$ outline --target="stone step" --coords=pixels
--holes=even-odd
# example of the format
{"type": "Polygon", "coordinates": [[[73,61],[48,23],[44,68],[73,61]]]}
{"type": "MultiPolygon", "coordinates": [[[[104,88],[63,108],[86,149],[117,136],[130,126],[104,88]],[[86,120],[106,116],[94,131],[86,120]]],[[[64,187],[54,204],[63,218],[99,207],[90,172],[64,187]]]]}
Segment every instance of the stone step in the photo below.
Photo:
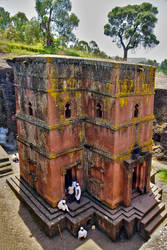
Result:
{"type": "Polygon", "coordinates": [[[3,157],[5,158],[0,158],[0,163],[4,162],[9,161],[9,158],[7,157],[3,157]]]}
{"type": "Polygon", "coordinates": [[[70,204],[67,200],[67,204],[71,212],[79,211],[78,210],[78,208],[82,208],[90,203],[90,200],[85,197],[82,195],[81,198],[79,205],[76,201],[74,201],[71,203],[70,204]]]}
{"type": "Polygon", "coordinates": [[[13,174],[13,170],[11,168],[11,171],[6,172],[2,174],[0,174],[0,178],[4,177],[5,176],[13,174]]]}
{"type": "Polygon", "coordinates": [[[19,183],[17,184],[21,183],[33,196],[35,196],[38,201],[51,213],[55,213],[55,208],[52,208],[42,197],[29,186],[30,185],[26,183],[23,179],[18,176],[15,176],[15,182],[19,183]]]}
{"type": "Polygon", "coordinates": [[[167,216],[167,210],[162,211],[160,214],[156,215],[156,217],[154,217],[154,219],[150,221],[150,223],[145,227],[145,231],[147,235],[150,235],[154,230],[167,216]]]}
{"type": "Polygon", "coordinates": [[[18,197],[19,195],[20,200],[24,201],[26,204],[37,217],[40,221],[45,231],[48,236],[52,236],[52,232],[50,232],[51,228],[56,224],[60,223],[65,220],[65,218],[64,214],[63,214],[56,218],[51,221],[43,214],[35,204],[33,204],[31,200],[22,192],[20,194],[20,188],[12,183],[14,182],[10,180],[12,179],[8,177],[7,182],[12,189],[16,194],[18,197]]]}
{"type": "Polygon", "coordinates": [[[128,218],[135,214],[141,217],[140,218],[144,217],[143,216],[143,213],[134,208],[133,209],[128,212],[128,213],[123,210],[122,213],[123,215],[124,213],[124,216],[128,218]]]}
{"type": "Polygon", "coordinates": [[[113,215],[114,214],[115,214],[122,209],[122,206],[120,206],[114,209],[111,209],[102,203],[103,202],[98,201],[98,200],[87,193],[86,192],[86,197],[92,201],[96,204],[103,209],[104,209],[104,211],[108,212],[113,215]]]}
{"type": "Polygon", "coordinates": [[[128,221],[131,220],[132,217],[135,217],[141,219],[143,217],[143,213],[138,210],[132,206],[128,207],[128,208],[120,206],[119,205],[119,209],[117,208],[112,210],[101,203],[97,201],[97,200],[92,197],[89,198],[95,203],[93,206],[94,207],[96,211],[98,211],[105,216],[110,220],[111,220],[113,224],[115,224],[114,221],[117,223],[124,219],[128,221]]]}
{"type": "Polygon", "coordinates": [[[154,185],[153,186],[152,184],[151,189],[149,193],[151,195],[156,192],[163,194],[162,193],[162,189],[154,185]]]}
{"type": "Polygon", "coordinates": [[[158,195],[162,196],[162,189],[158,188],[155,190],[153,190],[155,191],[149,194],[150,196],[154,196],[155,197],[156,196],[160,196],[158,195]]]}
{"type": "Polygon", "coordinates": [[[123,207],[119,206],[119,208],[113,209],[108,208],[107,206],[100,202],[96,199],[88,194],[86,194],[86,198],[87,197],[93,202],[93,206],[96,212],[98,212],[106,218],[108,218],[108,220],[112,221],[116,218],[117,220],[120,216],[121,219],[121,216],[124,217],[122,214],[122,210],[121,208],[123,207]]]}
{"type": "Polygon", "coordinates": [[[162,199],[162,195],[158,193],[156,196],[153,197],[159,202],[157,203],[160,203],[162,199]]]}
{"type": "Polygon", "coordinates": [[[132,193],[132,199],[133,199],[141,195],[139,192],[136,191],[132,193]]]}
{"type": "Polygon", "coordinates": [[[6,167],[1,167],[0,170],[0,174],[2,174],[7,173],[12,171],[12,170],[11,166],[4,166],[6,167]]]}
{"type": "Polygon", "coordinates": [[[92,204],[90,203],[87,204],[82,207],[79,207],[77,210],[73,211],[69,210],[71,211],[68,213],[71,217],[76,217],[81,214],[85,212],[86,211],[88,211],[91,207],[92,209],[92,204]]]}
{"type": "Polygon", "coordinates": [[[165,204],[163,203],[158,204],[155,208],[154,208],[145,216],[144,217],[141,221],[142,226],[146,227],[151,220],[159,213],[163,211],[165,208],[165,204]]]}
{"type": "MultiPolygon", "coordinates": [[[[26,183],[23,179],[18,177],[17,175],[15,181],[15,182],[20,183],[29,191],[32,196],[36,197],[36,198],[40,204],[41,204],[47,209],[50,214],[54,214],[53,217],[54,218],[55,216],[55,212],[58,211],[56,210],[61,211],[57,209],[59,208],[52,208],[40,195],[29,186],[30,185],[26,183]]],[[[71,204],[70,205],[67,201],[67,204],[72,214],[76,210],[76,212],[77,210],[76,214],[81,213],[77,211],[79,209],[78,208],[78,204],[74,202],[71,204]],[[71,206],[72,204],[72,208],[71,206]]],[[[90,201],[85,199],[82,196],[81,201],[79,207],[81,206],[83,207],[89,203],[90,203],[90,201]]],[[[85,209],[83,208],[82,210],[84,211],[85,209]]]]}
{"type": "Polygon", "coordinates": [[[12,164],[8,161],[3,161],[5,162],[0,162],[0,169],[6,166],[10,166],[12,164]]]}
{"type": "Polygon", "coordinates": [[[97,211],[102,214],[103,214],[105,218],[107,218],[112,221],[115,219],[113,218],[119,219],[117,218],[123,216],[121,212],[119,210],[117,213],[113,214],[109,211],[104,210],[102,207],[97,204],[94,203],[93,208],[94,206],[96,213],[97,211]]]}
{"type": "MultiPolygon", "coordinates": [[[[21,190],[28,199],[39,209],[41,213],[45,215],[50,221],[55,219],[61,215],[65,214],[57,208],[53,208],[52,213],[49,212],[44,205],[45,201],[43,199],[41,204],[40,200],[35,198],[39,198],[37,193],[36,192],[34,197],[34,194],[32,192],[32,188],[27,189],[27,186],[29,185],[24,185],[22,183],[26,184],[22,178],[21,183],[22,185],[20,185],[19,178],[14,178],[13,176],[12,180],[21,190]],[[54,209],[54,214],[53,212],[54,209]],[[31,193],[30,191],[31,189],[31,193]]],[[[86,202],[84,202],[83,206],[76,209],[75,207],[74,211],[70,211],[69,214],[71,217],[75,217],[84,212],[85,211],[86,211],[92,206],[88,203],[90,203],[90,201],[86,202]]],[[[26,199],[25,196],[24,199],[26,199]]],[[[78,204],[75,205],[78,206],[78,204]]],[[[70,206],[69,208],[70,209],[70,206]]]]}
{"type": "Polygon", "coordinates": [[[41,214],[42,213],[47,219],[51,221],[52,220],[58,217],[63,214],[63,212],[59,210],[56,208],[55,207],[55,212],[54,214],[50,214],[48,210],[46,209],[45,208],[26,188],[22,185],[19,185],[19,187],[15,181],[15,178],[12,178],[8,180],[8,184],[10,182],[10,185],[15,185],[15,189],[19,189],[19,190],[16,190],[18,191],[18,193],[20,189],[20,193],[20,195],[25,198],[24,199],[27,203],[27,199],[28,200],[33,203],[34,207],[35,205],[41,214]],[[9,181],[11,180],[11,182],[9,181]]]}
{"type": "Polygon", "coordinates": [[[65,215],[67,219],[68,220],[74,224],[78,224],[78,225],[87,218],[94,215],[95,211],[93,208],[89,208],[89,209],[80,214],[75,217],[71,217],[70,213],[66,213],[66,215],[65,215]]]}

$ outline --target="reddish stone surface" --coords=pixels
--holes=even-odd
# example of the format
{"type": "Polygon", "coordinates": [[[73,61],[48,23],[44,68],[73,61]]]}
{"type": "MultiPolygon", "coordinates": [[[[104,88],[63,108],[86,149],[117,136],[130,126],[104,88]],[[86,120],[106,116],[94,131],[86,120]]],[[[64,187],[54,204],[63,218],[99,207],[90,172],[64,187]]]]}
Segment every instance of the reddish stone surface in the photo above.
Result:
{"type": "Polygon", "coordinates": [[[149,190],[150,158],[145,157],[147,151],[151,151],[154,90],[154,77],[155,69],[149,66],[133,65],[102,60],[85,59],[68,57],[45,56],[37,57],[23,57],[14,59],[17,104],[18,134],[21,176],[44,198],[55,208],[57,202],[65,196],[65,180],[71,168],[72,177],[77,179],[81,186],[82,191],[86,190],[92,195],[112,208],[122,204],[129,206],[131,201],[132,188],[144,193],[149,190]],[[70,113],[70,117],[66,117],[66,110],[70,113]],[[65,105],[69,105],[69,111],[65,105]]]}

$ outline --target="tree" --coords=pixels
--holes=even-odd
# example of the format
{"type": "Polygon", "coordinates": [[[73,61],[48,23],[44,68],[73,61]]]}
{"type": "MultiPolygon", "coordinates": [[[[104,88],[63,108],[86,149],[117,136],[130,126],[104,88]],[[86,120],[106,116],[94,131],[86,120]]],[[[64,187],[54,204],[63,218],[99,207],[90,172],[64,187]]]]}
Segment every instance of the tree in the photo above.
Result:
{"type": "Polygon", "coordinates": [[[25,39],[24,39],[26,43],[30,44],[31,43],[37,43],[41,41],[42,37],[40,26],[40,24],[36,18],[34,17],[25,25],[24,30],[25,28],[25,39]]]}
{"type": "Polygon", "coordinates": [[[12,22],[13,25],[16,30],[19,31],[22,27],[24,25],[28,22],[28,20],[25,14],[26,13],[21,12],[19,12],[11,18],[12,22]]]}
{"type": "Polygon", "coordinates": [[[159,64],[155,59],[153,60],[149,59],[145,62],[141,62],[142,64],[151,65],[157,67],[159,66],[159,64]]]}
{"type": "Polygon", "coordinates": [[[13,27],[17,34],[19,38],[19,40],[24,41],[25,31],[25,26],[28,22],[28,20],[25,14],[21,12],[18,12],[17,14],[12,17],[11,18],[11,22],[13,27]]]}
{"type": "Polygon", "coordinates": [[[79,20],[75,14],[71,12],[71,4],[70,0],[36,0],[36,10],[38,14],[38,18],[40,23],[41,30],[42,32],[47,46],[52,46],[53,44],[53,34],[57,37],[63,37],[63,41],[67,40],[67,42],[75,40],[75,36],[72,32],[74,28],[78,26],[79,20]]]}
{"type": "Polygon", "coordinates": [[[152,6],[152,4],[148,3],[143,3],[140,5],[128,5],[124,7],[115,7],[108,15],[108,23],[104,27],[104,34],[113,38],[113,40],[119,48],[122,47],[124,52],[124,60],[128,60],[127,59],[128,50],[135,49],[140,45],[141,45],[145,48],[154,46],[160,44],[156,37],[153,33],[155,25],[157,21],[156,15],[158,12],[157,8],[152,6]]]}
{"type": "Polygon", "coordinates": [[[90,47],[86,41],[82,40],[78,42],[77,49],[83,51],[88,52],[86,53],[90,52],[90,47]]]}
{"type": "Polygon", "coordinates": [[[166,59],[162,61],[160,65],[160,71],[161,71],[166,74],[167,74],[167,59],[166,59]]]}
{"type": "Polygon", "coordinates": [[[8,28],[5,32],[5,38],[6,38],[11,41],[20,41],[20,37],[19,37],[18,33],[12,24],[11,23],[8,27],[8,28]]]}
{"type": "Polygon", "coordinates": [[[91,49],[91,52],[94,54],[99,54],[100,52],[100,50],[98,44],[96,42],[92,40],[92,41],[89,42],[89,45],[91,49]]]}
{"type": "Polygon", "coordinates": [[[4,8],[0,7],[0,29],[2,30],[6,30],[7,29],[9,24],[10,24],[10,13],[6,11],[5,10],[4,8]]]}

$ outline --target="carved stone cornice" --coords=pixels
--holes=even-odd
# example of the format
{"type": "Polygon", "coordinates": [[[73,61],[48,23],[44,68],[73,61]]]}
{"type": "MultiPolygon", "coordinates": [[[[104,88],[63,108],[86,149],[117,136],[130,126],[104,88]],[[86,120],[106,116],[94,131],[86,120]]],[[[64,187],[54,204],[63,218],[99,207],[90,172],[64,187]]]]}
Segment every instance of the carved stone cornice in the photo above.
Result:
{"type": "Polygon", "coordinates": [[[82,166],[81,161],[77,161],[75,162],[74,162],[70,164],[66,165],[62,167],[61,168],[61,173],[62,175],[66,175],[68,169],[70,169],[74,167],[77,167],[78,169],[82,169],[82,166]]]}
{"type": "Polygon", "coordinates": [[[143,162],[148,160],[151,159],[152,155],[152,153],[148,151],[142,151],[143,153],[144,154],[139,156],[135,159],[129,158],[124,160],[124,164],[126,168],[127,172],[128,173],[132,173],[134,167],[135,167],[139,164],[143,163],[143,162]]]}

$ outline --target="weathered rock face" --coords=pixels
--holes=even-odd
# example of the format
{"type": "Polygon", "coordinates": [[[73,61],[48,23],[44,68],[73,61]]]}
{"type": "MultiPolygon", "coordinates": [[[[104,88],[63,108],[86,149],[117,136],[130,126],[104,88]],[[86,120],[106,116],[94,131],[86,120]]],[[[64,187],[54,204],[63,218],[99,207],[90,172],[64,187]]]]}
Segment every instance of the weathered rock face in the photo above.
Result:
{"type": "Polygon", "coordinates": [[[13,140],[17,132],[16,122],[15,115],[16,110],[15,99],[14,80],[13,69],[7,65],[1,58],[0,63],[0,127],[9,129],[6,135],[7,144],[11,144],[7,146],[7,149],[15,150],[16,148],[16,142],[13,140]],[[12,137],[12,141],[10,140],[12,137]]]}
{"type": "Polygon", "coordinates": [[[1,126],[5,126],[6,127],[11,131],[12,131],[16,133],[16,128],[15,109],[15,96],[14,85],[13,72],[12,68],[7,69],[1,70],[0,71],[0,100],[1,108],[0,112],[1,112],[0,118],[0,122],[1,126]]]}
{"type": "Polygon", "coordinates": [[[2,88],[0,86],[0,127],[7,127],[7,114],[5,104],[5,100],[3,94],[2,88]]]}
{"type": "Polygon", "coordinates": [[[86,190],[98,199],[113,208],[122,203],[128,207],[131,202],[132,189],[139,190],[143,193],[149,191],[149,184],[151,161],[150,151],[152,146],[152,130],[155,68],[149,66],[133,65],[102,60],[88,59],[59,56],[34,56],[30,57],[20,57],[13,60],[14,65],[16,93],[16,104],[18,124],[18,147],[20,155],[21,176],[42,196],[54,207],[65,194],[65,190],[75,177],[80,183],[82,190],[86,190]]]}
{"type": "MultiPolygon", "coordinates": [[[[154,110],[155,119],[153,129],[153,139],[155,144],[153,147],[153,156],[159,160],[167,160],[167,90],[165,89],[156,89],[155,91],[154,110]]],[[[166,80],[166,84],[167,86],[167,82],[166,80]]]]}

